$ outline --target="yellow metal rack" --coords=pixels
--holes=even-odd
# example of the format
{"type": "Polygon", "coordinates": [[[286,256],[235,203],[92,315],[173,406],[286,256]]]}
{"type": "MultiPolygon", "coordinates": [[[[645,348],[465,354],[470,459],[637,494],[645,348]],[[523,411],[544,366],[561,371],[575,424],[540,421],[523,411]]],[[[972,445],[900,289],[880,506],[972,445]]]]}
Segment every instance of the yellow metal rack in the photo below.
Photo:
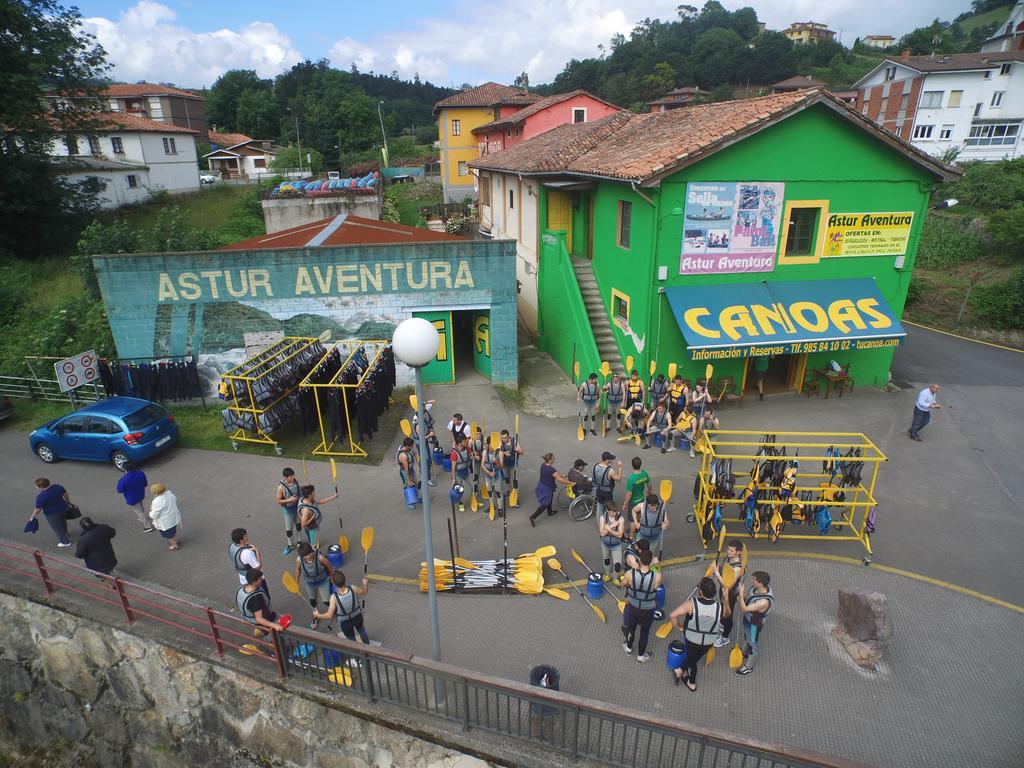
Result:
{"type": "Polygon", "coordinates": [[[299,386],[304,389],[309,388],[314,390],[321,441],[311,452],[315,455],[350,457],[365,457],[369,454],[358,444],[353,436],[348,394],[358,389],[364,382],[366,378],[375,368],[383,352],[390,342],[383,340],[350,339],[338,341],[328,345],[327,350],[299,386]],[[321,392],[338,389],[344,410],[348,449],[336,448],[338,441],[331,436],[333,431],[325,420],[325,414],[321,405],[321,392]],[[355,383],[345,383],[338,380],[347,365],[360,348],[365,348],[369,364],[363,373],[355,383]],[[329,381],[317,383],[309,380],[315,370],[331,353],[336,347],[343,359],[338,370],[329,381]]]}
{"type": "Polygon", "coordinates": [[[888,459],[867,436],[861,433],[787,432],[764,433],[739,430],[709,430],[704,433],[702,462],[695,491],[694,509],[688,520],[696,523],[705,550],[714,538],[709,524],[717,510],[729,530],[745,530],[745,492],[755,477],[754,466],[764,466],[764,462],[800,462],[791,496],[787,499],[779,498],[781,488],[757,478],[758,507],[767,506],[773,515],[776,508],[783,509],[801,496],[813,498],[802,503],[806,511],[828,506],[837,534],[819,534],[811,514],[807,514],[802,526],[786,521],[774,529],[764,525],[760,531],[746,531],[755,538],[842,541],[859,541],[865,548],[864,562],[869,565],[871,552],[870,536],[875,522],[871,514],[877,503],[874,495],[879,465],[888,459]],[[837,472],[823,471],[823,462],[837,467],[843,461],[862,461],[864,478],[853,485],[837,486],[837,472]],[[734,493],[728,497],[720,494],[721,485],[711,482],[713,470],[721,471],[723,462],[731,459],[735,480],[734,493]],[[787,455],[765,455],[766,449],[783,449],[787,455]],[[844,456],[850,449],[859,450],[860,456],[848,457],[844,456]]]}
{"type": "Polygon", "coordinates": [[[291,367],[300,356],[322,343],[319,339],[310,337],[286,337],[265,350],[231,369],[221,377],[227,388],[229,403],[227,409],[234,413],[251,415],[252,430],[239,427],[229,434],[233,448],[237,450],[239,442],[244,442],[273,445],[279,456],[283,451],[276,441],[267,433],[261,424],[263,417],[283,400],[293,394],[299,386],[298,381],[274,392],[273,400],[264,402],[263,392],[274,389],[269,384],[291,367]]]}

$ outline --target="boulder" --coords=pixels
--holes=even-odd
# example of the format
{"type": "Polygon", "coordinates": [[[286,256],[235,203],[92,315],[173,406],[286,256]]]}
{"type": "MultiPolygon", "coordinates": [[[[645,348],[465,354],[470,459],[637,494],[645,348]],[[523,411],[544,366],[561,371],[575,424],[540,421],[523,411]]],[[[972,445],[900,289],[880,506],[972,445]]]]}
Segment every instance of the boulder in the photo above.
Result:
{"type": "Polygon", "coordinates": [[[838,593],[838,608],[837,625],[832,629],[832,634],[843,646],[857,665],[874,671],[881,660],[892,634],[892,627],[887,598],[884,594],[861,590],[849,590],[841,589],[838,593]]]}

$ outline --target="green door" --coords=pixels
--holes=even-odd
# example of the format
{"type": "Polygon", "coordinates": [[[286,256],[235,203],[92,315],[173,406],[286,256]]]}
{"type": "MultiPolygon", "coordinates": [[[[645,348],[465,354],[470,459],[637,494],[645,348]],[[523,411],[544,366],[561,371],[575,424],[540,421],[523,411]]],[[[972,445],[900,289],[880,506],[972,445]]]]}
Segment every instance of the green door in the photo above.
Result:
{"type": "Polygon", "coordinates": [[[477,372],[491,378],[491,355],[489,310],[479,310],[473,312],[473,349],[474,367],[477,372]]]}
{"type": "Polygon", "coordinates": [[[452,321],[451,312],[446,311],[413,312],[415,317],[421,317],[431,322],[438,331],[441,341],[437,357],[422,368],[422,379],[425,384],[435,384],[454,383],[455,379],[452,332],[452,321]]]}

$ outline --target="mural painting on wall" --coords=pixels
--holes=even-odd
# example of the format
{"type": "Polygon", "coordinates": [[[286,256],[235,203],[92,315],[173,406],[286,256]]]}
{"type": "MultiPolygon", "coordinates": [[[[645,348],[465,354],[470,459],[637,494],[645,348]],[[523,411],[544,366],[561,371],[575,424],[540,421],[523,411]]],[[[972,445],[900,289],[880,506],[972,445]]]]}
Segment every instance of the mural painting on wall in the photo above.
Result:
{"type": "Polygon", "coordinates": [[[784,183],[748,182],[689,182],[686,187],[683,229],[679,274],[684,275],[715,274],[773,271],[778,241],[784,183]]]}

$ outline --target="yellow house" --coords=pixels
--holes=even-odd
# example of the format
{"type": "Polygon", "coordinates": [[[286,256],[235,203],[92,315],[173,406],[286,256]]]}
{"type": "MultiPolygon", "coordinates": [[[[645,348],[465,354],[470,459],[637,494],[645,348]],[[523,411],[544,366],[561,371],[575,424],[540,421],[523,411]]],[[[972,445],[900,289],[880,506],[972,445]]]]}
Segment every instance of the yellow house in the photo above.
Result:
{"type": "Polygon", "coordinates": [[[528,92],[524,89],[490,82],[462,91],[438,102],[435,106],[435,113],[438,117],[438,132],[440,144],[441,176],[445,202],[456,202],[476,197],[474,178],[468,166],[469,162],[478,158],[481,153],[477,144],[478,138],[472,132],[475,127],[509,115],[539,100],[540,96],[528,92]]]}
{"type": "Polygon", "coordinates": [[[783,31],[783,34],[795,44],[802,44],[817,43],[823,40],[833,40],[837,33],[829,29],[826,24],[813,22],[794,22],[790,27],[783,31]]]}

